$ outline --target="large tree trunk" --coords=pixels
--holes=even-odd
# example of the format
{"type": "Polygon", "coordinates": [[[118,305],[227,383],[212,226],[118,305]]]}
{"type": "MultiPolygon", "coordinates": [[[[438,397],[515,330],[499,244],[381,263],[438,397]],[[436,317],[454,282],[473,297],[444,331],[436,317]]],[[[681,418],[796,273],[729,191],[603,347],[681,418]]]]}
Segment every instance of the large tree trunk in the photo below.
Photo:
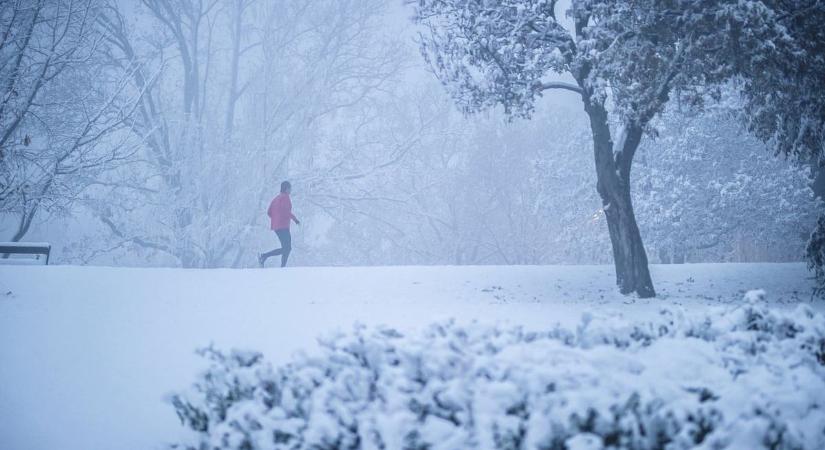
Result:
{"type": "Polygon", "coordinates": [[[810,186],[815,196],[825,201],[825,164],[819,162],[817,157],[813,157],[810,162],[813,178],[812,182],[810,186]]]}
{"type": "Polygon", "coordinates": [[[603,105],[590,101],[585,96],[585,110],[589,117],[593,137],[595,161],[597,174],[597,189],[601,198],[611,240],[617,283],[622,294],[636,293],[640,298],[655,297],[655,292],[648,268],[648,261],[634,213],[630,192],[630,172],[633,157],[642,138],[642,127],[627,123],[619,134],[618,142],[614,143],[610,133],[607,112],[603,105]]]}

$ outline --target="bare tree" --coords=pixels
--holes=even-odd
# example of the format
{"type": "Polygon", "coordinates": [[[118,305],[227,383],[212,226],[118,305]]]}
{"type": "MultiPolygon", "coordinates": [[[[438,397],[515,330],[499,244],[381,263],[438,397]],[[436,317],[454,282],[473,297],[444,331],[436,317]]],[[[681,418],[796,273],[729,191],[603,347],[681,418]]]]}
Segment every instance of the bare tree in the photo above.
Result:
{"type": "MultiPolygon", "coordinates": [[[[123,189],[113,186],[106,197],[122,200],[96,203],[95,212],[109,231],[108,248],[121,249],[128,245],[170,256],[176,264],[189,267],[240,265],[253,260],[251,247],[257,226],[262,228],[262,208],[280,177],[302,178],[304,173],[312,171],[314,159],[323,151],[318,136],[326,130],[320,118],[334,116],[367,101],[399,70],[399,52],[391,45],[375,45],[369,40],[375,35],[384,0],[360,1],[259,2],[252,0],[203,1],[193,0],[143,0],[141,9],[126,12],[112,6],[103,21],[109,31],[110,60],[133,75],[132,90],[145,90],[134,126],[135,133],[147,141],[142,163],[158,177],[145,176],[144,189],[123,189]],[[134,33],[127,25],[126,14],[141,14],[156,26],[152,35],[134,33]],[[143,207],[123,208],[122,204],[143,203],[143,207]]],[[[395,160],[396,154],[386,156],[387,161],[395,160]]]]}
{"type": "Polygon", "coordinates": [[[97,175],[128,162],[134,148],[122,131],[127,128],[139,93],[131,95],[125,91],[124,74],[107,71],[100,50],[104,36],[95,19],[101,7],[95,0],[79,1],[41,0],[34,2],[7,2],[0,6],[0,83],[2,90],[0,101],[0,213],[18,216],[17,225],[11,239],[17,242],[27,234],[36,216],[41,212],[67,211],[83,190],[95,183],[97,175]]]}
{"type": "Polygon", "coordinates": [[[218,0],[140,0],[150,10],[154,18],[160,21],[168,32],[172,35],[182,61],[183,71],[183,109],[187,116],[192,114],[200,118],[202,100],[200,96],[201,82],[201,56],[202,50],[201,46],[202,28],[203,22],[208,15],[218,4],[218,0]]]}

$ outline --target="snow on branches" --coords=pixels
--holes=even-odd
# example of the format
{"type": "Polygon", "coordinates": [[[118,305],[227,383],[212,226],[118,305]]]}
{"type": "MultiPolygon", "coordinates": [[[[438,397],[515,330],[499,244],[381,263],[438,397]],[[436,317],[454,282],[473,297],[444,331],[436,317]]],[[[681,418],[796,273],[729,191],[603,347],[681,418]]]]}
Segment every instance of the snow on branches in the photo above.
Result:
{"type": "MultiPolygon", "coordinates": [[[[562,73],[574,58],[575,44],[569,32],[555,19],[556,0],[542,0],[530,2],[507,0],[499,2],[479,2],[471,0],[419,2],[415,20],[427,25],[427,34],[420,34],[421,53],[465,112],[474,112],[500,103],[509,114],[528,117],[532,111],[535,98],[541,91],[541,79],[549,72],[562,73]]],[[[577,90],[572,84],[569,89],[577,90]]]]}
{"type": "Polygon", "coordinates": [[[568,30],[557,15],[557,0],[513,0],[478,2],[470,0],[423,0],[418,3],[415,19],[428,30],[420,35],[421,50],[436,74],[463,108],[469,112],[499,104],[510,114],[529,117],[536,97],[543,89],[560,88],[584,93],[599,104],[611,98],[618,115],[643,125],[661,111],[674,91],[691,94],[692,101],[700,103],[713,85],[759,65],[780,50],[788,48],[790,38],[769,7],[760,2],[718,2],[685,0],[669,1],[648,0],[630,3],[618,0],[575,0],[566,14],[574,29],[568,30]],[[565,73],[573,77],[578,85],[548,81],[547,77],[565,73]]]}
{"type": "Polygon", "coordinates": [[[782,1],[774,0],[764,0],[774,11],[774,18],[787,34],[785,40],[765,42],[775,48],[770,59],[766,58],[751,68],[746,75],[747,82],[742,86],[746,101],[742,116],[752,133],[773,147],[776,153],[796,155],[820,165],[825,164],[825,98],[822,94],[825,89],[825,29],[822,25],[825,21],[825,4],[819,1],[801,0],[782,1]]]}

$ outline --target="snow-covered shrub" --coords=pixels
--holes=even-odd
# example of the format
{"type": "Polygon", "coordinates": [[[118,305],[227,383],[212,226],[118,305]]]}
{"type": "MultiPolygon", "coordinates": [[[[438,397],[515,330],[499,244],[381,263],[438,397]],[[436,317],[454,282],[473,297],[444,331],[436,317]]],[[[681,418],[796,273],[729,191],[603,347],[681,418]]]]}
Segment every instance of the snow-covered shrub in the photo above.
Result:
{"type": "Polygon", "coordinates": [[[750,449],[825,449],[825,318],[804,307],[791,311],[773,310],[751,301],[735,309],[694,316],[666,308],[656,319],[642,322],[585,317],[574,330],[558,326],[544,332],[449,322],[434,324],[418,335],[405,336],[393,330],[360,327],[322,340],[320,355],[295,357],[291,363],[273,369],[258,353],[203,350],[212,363],[190,391],[172,396],[172,402],[184,424],[195,432],[196,439],[178,446],[189,449],[635,449],[745,448],[750,449]]]}

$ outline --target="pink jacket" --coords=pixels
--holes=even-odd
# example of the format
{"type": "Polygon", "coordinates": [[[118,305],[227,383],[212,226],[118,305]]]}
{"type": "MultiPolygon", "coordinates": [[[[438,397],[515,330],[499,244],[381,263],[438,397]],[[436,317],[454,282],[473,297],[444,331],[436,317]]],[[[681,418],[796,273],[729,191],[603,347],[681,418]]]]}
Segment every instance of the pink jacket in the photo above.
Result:
{"type": "Polygon", "coordinates": [[[271,220],[271,230],[281,230],[290,228],[290,220],[296,218],[292,213],[292,205],[289,195],[285,193],[279,193],[271,202],[267,212],[271,220]]]}

